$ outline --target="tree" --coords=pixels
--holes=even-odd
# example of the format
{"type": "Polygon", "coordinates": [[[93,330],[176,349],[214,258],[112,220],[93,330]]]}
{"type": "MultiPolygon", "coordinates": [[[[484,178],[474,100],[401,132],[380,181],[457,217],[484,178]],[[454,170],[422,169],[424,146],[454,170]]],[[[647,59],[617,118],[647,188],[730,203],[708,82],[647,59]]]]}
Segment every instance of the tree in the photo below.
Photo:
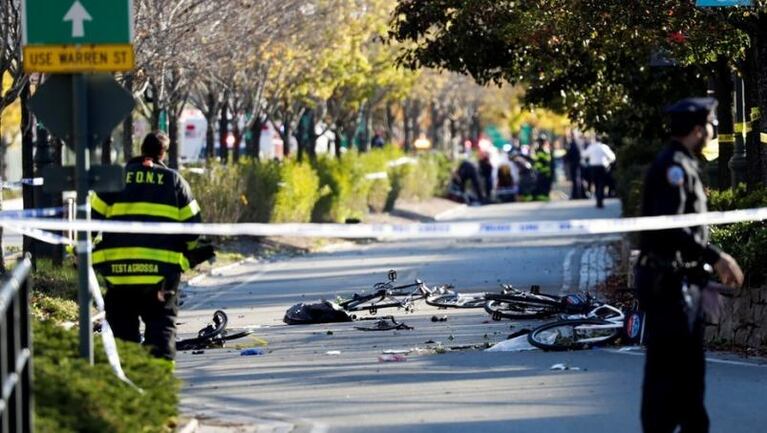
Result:
{"type": "MultiPolygon", "coordinates": [[[[26,83],[26,77],[23,72],[21,61],[21,9],[19,0],[0,0],[0,122],[3,120],[3,113],[5,109],[15,102],[26,83]]],[[[5,180],[4,171],[5,142],[3,138],[3,127],[0,123],[0,158],[0,168],[0,182],[5,180]]],[[[2,243],[2,227],[0,227],[0,273],[5,273],[6,269],[2,243]]],[[[0,190],[0,210],[2,210],[2,194],[0,190]]]]}
{"type": "Polygon", "coordinates": [[[616,135],[655,139],[660,135],[661,109],[666,101],[705,91],[705,78],[715,57],[742,50],[745,42],[742,32],[733,31],[731,24],[718,18],[717,14],[695,8],[693,1],[663,0],[644,1],[604,0],[540,0],[528,2],[487,0],[421,2],[400,0],[392,19],[391,39],[408,43],[399,60],[410,67],[430,66],[469,74],[481,82],[493,81],[526,84],[525,102],[531,106],[541,105],[566,112],[571,118],[584,124],[616,135]],[[677,67],[653,68],[649,63],[652,54],[663,49],[677,60],[677,67]]]}

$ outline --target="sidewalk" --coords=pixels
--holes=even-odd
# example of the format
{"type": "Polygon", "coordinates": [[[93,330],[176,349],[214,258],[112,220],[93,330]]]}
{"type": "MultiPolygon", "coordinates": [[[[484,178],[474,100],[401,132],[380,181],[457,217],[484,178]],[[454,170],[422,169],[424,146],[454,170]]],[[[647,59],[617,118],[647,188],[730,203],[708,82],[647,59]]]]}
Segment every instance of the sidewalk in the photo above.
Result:
{"type": "Polygon", "coordinates": [[[393,209],[390,213],[391,215],[421,222],[433,222],[442,220],[457,212],[459,212],[467,207],[466,205],[442,198],[434,197],[427,200],[416,202],[402,201],[398,201],[393,209]]]}

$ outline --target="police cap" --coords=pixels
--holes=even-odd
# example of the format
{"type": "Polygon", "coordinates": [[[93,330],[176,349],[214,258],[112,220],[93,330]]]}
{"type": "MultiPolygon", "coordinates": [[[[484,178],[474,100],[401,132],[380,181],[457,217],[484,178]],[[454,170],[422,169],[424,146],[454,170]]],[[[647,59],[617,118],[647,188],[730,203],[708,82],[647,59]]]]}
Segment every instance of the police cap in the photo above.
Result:
{"type": "Polygon", "coordinates": [[[686,98],[678,101],[667,107],[665,111],[670,115],[674,116],[681,115],[707,115],[716,109],[718,103],[716,99],[711,97],[695,97],[693,98],[686,98]]]}
{"type": "Polygon", "coordinates": [[[696,97],[679,100],[667,107],[665,111],[668,115],[670,120],[670,127],[672,136],[683,136],[688,134],[695,126],[704,125],[708,122],[712,122],[716,125],[715,114],[718,103],[716,99],[711,97],[696,97]]]}

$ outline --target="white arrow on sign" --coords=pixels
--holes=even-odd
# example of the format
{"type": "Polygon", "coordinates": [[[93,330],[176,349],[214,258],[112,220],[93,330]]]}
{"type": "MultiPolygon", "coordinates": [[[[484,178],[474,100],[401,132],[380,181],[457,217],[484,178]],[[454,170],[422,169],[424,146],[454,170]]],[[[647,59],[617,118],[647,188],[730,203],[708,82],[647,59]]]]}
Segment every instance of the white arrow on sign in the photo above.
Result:
{"type": "Polygon", "coordinates": [[[71,21],[72,25],[72,37],[76,38],[85,36],[84,27],[84,21],[92,21],[92,18],[87,11],[78,0],[76,0],[64,17],[62,21],[71,21]]]}

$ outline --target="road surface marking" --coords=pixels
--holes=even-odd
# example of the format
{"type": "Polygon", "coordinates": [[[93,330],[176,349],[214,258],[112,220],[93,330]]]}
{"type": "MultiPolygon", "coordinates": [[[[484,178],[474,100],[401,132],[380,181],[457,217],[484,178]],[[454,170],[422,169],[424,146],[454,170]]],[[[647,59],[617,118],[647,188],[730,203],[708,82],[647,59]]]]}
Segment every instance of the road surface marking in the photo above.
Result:
{"type": "Polygon", "coordinates": [[[561,290],[559,295],[564,295],[571,291],[572,285],[572,264],[573,258],[578,248],[573,248],[568,251],[565,257],[563,264],[563,281],[561,290]]]}
{"type": "MultiPolygon", "coordinates": [[[[760,368],[767,368],[767,364],[760,364],[752,362],[737,361],[720,359],[716,358],[706,357],[706,361],[710,363],[720,364],[749,367],[760,368]]],[[[616,354],[636,356],[640,356],[644,357],[646,352],[642,351],[622,351],[618,349],[600,349],[603,351],[616,354]]]]}

